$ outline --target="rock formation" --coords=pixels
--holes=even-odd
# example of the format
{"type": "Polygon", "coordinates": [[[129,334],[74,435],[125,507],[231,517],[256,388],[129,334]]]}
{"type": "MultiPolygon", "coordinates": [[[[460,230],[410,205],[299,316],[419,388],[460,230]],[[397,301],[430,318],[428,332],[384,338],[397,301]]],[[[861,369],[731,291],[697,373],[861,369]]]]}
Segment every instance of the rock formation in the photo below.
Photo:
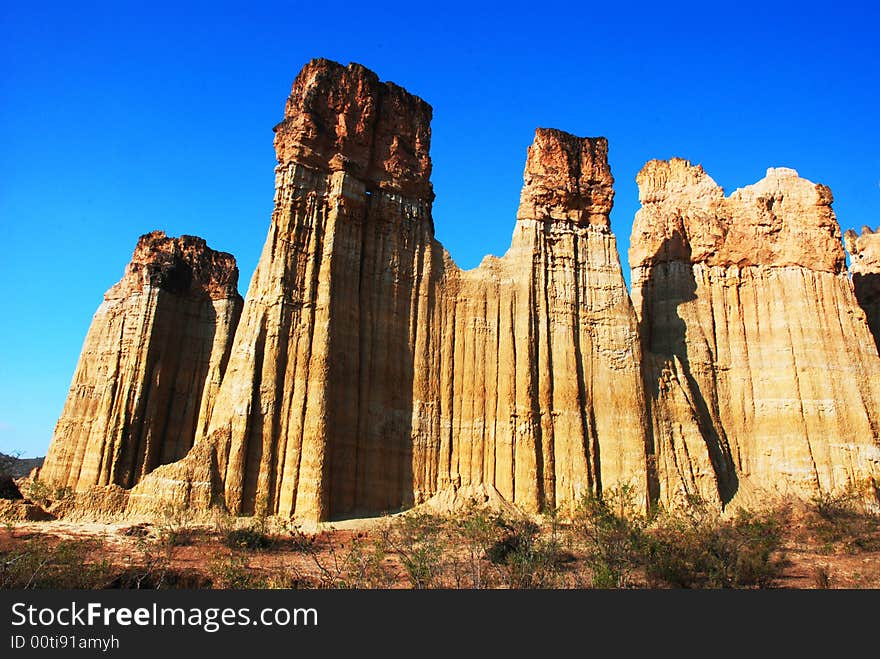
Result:
{"type": "Polygon", "coordinates": [[[215,448],[228,506],[235,512],[263,511],[319,520],[359,512],[380,512],[420,503],[441,492],[477,484],[496,489],[504,498],[529,510],[569,503],[588,490],[628,480],[645,496],[647,428],[640,378],[637,327],[608,222],[613,192],[604,139],[581,139],[553,130],[539,130],[529,152],[522,198],[511,248],[504,258],[488,257],[478,269],[462,273],[433,236],[429,149],[431,107],[362,67],[315,60],[298,75],[275,139],[277,156],[275,208],[266,244],[248,293],[227,374],[218,397],[207,442],[215,448]]]}
{"type": "Polygon", "coordinates": [[[880,348],[880,232],[874,232],[867,226],[862,229],[861,235],[857,235],[853,230],[848,230],[844,236],[846,246],[851,258],[850,270],[857,300],[867,316],[867,320],[878,348],[880,348]]]}
{"type": "MultiPolygon", "coordinates": [[[[720,506],[766,489],[810,496],[880,475],[880,358],[847,273],[830,191],[786,169],[770,169],[765,180],[727,196],[702,169],[682,160],[649,162],[637,178],[643,207],[637,214],[630,248],[634,297],[628,296],[609,219],[614,194],[605,138],[579,138],[553,129],[538,129],[528,155],[511,247],[503,257],[487,256],[478,268],[462,271],[433,236],[429,104],[359,66],[314,59],[298,74],[276,133],[275,205],[264,248],[242,310],[231,256],[210,251],[200,239],[143,236],[123,280],[110,291],[94,319],[42,476],[80,492],[52,514],[77,515],[92,509],[115,515],[153,513],[170,503],[201,511],[220,505],[237,514],[267,513],[313,521],[389,511],[424,503],[439,510],[473,499],[529,511],[571,507],[583,494],[626,485],[645,506],[701,498],[720,506]]],[[[856,294],[876,321],[876,243],[869,235],[850,236],[856,294]]]]}
{"type": "Polygon", "coordinates": [[[207,248],[204,240],[189,235],[171,239],[158,231],[142,236],[122,279],[106,293],[88,331],[67,399],[39,478],[53,484],[81,491],[95,485],[114,484],[128,489],[158,466],[178,460],[186,454],[209,418],[228,357],[232,336],[243,304],[237,292],[238,273],[233,256],[207,248]]]}
{"type": "Polygon", "coordinates": [[[664,500],[694,494],[723,503],[756,489],[798,493],[805,496],[841,489],[880,471],[880,360],[844,269],[845,258],[828,188],[800,178],[793,169],[769,169],[765,179],[727,196],[701,168],[681,159],[649,162],[637,177],[643,207],[636,215],[630,250],[634,304],[639,311],[659,479],[664,500]]]}

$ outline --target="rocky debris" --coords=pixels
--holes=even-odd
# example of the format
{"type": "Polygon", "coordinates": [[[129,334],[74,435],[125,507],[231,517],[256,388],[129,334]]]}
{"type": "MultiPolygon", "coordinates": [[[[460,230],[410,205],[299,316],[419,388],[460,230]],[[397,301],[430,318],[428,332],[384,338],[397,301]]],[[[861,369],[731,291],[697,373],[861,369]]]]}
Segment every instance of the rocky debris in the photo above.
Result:
{"type": "Polygon", "coordinates": [[[39,478],[54,486],[84,491],[92,486],[115,484],[128,489],[159,465],[177,461],[186,454],[209,417],[229,353],[242,302],[236,290],[238,273],[233,256],[210,249],[200,237],[169,238],[160,230],[141,237],[122,279],[107,292],[89,329],[66,402],[39,478]]]}
{"type": "Polygon", "coordinates": [[[649,162],[638,176],[642,206],[636,216],[630,250],[634,302],[640,315],[647,389],[650,395],[657,466],[663,500],[694,494],[724,503],[749,491],[791,492],[809,497],[846,488],[880,472],[880,361],[844,270],[844,254],[828,188],[798,177],[792,169],[769,169],[766,178],[727,197],[699,166],[678,159],[649,162]]]}
{"type": "MultiPolygon", "coordinates": [[[[130,491],[114,484],[89,486],[62,498],[51,502],[47,511],[56,518],[71,521],[83,522],[104,521],[115,521],[128,517],[127,512],[130,491]]],[[[180,507],[170,500],[165,503],[166,507],[180,507]]]]}
{"type": "Polygon", "coordinates": [[[880,349],[880,232],[874,231],[869,227],[864,226],[860,235],[856,234],[853,230],[848,230],[844,236],[846,247],[851,259],[850,271],[856,297],[865,314],[876,344],[880,349]]]}
{"type": "Polygon", "coordinates": [[[183,459],[159,467],[147,475],[133,488],[129,491],[125,506],[125,515],[137,517],[152,517],[165,512],[168,506],[189,507],[194,512],[224,509],[223,490],[213,448],[201,441],[196,443],[183,459]]]}
{"type": "Polygon", "coordinates": [[[0,499],[0,520],[7,522],[30,521],[42,521],[54,519],[53,515],[37,505],[25,500],[18,500],[0,499]]]}
{"type": "Polygon", "coordinates": [[[462,486],[457,489],[448,488],[440,491],[423,503],[411,510],[415,512],[444,515],[453,514],[467,514],[480,510],[489,511],[496,514],[500,513],[511,519],[517,519],[525,516],[522,510],[514,505],[492,486],[484,484],[462,486]]]}

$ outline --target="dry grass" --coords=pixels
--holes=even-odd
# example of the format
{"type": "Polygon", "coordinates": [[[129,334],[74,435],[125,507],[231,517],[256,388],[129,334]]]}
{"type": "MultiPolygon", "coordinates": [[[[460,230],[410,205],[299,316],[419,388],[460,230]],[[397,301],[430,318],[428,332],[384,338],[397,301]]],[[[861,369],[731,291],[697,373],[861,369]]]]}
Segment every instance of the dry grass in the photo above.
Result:
{"type": "Polygon", "coordinates": [[[221,515],[210,525],[195,525],[182,512],[169,510],[154,523],[99,526],[57,522],[14,523],[0,529],[0,587],[7,588],[531,588],[880,588],[880,529],[877,516],[860,507],[855,499],[827,499],[722,517],[697,503],[687,512],[661,512],[648,519],[636,513],[627,491],[608,492],[603,500],[585,497],[572,519],[563,520],[552,514],[534,520],[475,508],[452,515],[420,513],[377,518],[356,528],[326,528],[310,534],[290,522],[261,517],[237,519],[221,515]]]}

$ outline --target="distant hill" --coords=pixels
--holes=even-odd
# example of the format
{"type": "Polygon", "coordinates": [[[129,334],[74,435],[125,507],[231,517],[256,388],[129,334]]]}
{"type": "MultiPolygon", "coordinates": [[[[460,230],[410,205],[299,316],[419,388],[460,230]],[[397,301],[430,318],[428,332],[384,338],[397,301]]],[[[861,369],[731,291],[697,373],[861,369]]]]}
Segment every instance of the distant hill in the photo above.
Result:
{"type": "Polygon", "coordinates": [[[33,468],[42,466],[45,457],[31,458],[18,458],[0,453],[0,473],[9,473],[12,477],[17,478],[27,476],[33,468]]]}

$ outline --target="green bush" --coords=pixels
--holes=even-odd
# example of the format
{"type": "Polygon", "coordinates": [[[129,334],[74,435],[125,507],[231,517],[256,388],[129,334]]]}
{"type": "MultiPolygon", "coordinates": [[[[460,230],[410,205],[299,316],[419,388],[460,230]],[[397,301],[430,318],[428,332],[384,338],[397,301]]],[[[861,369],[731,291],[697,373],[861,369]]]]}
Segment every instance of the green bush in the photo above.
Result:
{"type": "Polygon", "coordinates": [[[442,581],[444,562],[444,552],[442,543],[445,538],[446,528],[445,520],[439,516],[422,512],[413,512],[397,518],[387,525],[382,534],[384,544],[398,556],[410,585],[413,589],[437,588],[443,585],[442,581]]]}
{"type": "Polygon", "coordinates": [[[452,528],[454,540],[463,550],[464,566],[459,570],[460,564],[456,562],[453,566],[456,587],[483,588],[489,586],[489,575],[484,568],[485,559],[489,558],[496,543],[500,526],[498,517],[484,508],[472,505],[460,516],[452,519],[452,528]]]}
{"type": "Polygon", "coordinates": [[[499,567],[504,583],[508,588],[525,589],[554,587],[558,584],[562,554],[558,537],[555,531],[548,536],[542,535],[540,526],[527,519],[507,519],[497,517],[495,523],[500,531],[500,535],[485,553],[492,564],[499,567]]]}
{"type": "Polygon", "coordinates": [[[880,550],[880,517],[868,510],[864,500],[853,487],[841,492],[820,494],[812,499],[813,516],[809,518],[807,526],[816,536],[822,544],[825,552],[830,553],[838,549],[851,553],[880,550]]]}
{"type": "Polygon", "coordinates": [[[691,588],[718,588],[769,587],[773,585],[782,571],[781,543],[781,522],[775,514],[740,511],[731,519],[724,519],[704,509],[663,514],[646,535],[645,556],[645,568],[648,579],[674,587],[691,588]]]}
{"type": "Polygon", "coordinates": [[[585,545],[585,557],[592,574],[592,586],[598,588],[623,588],[631,585],[632,575],[641,563],[644,540],[645,519],[641,514],[632,488],[624,485],[605,492],[601,498],[589,493],[583,496],[576,509],[573,524],[579,540],[585,545]]]}
{"type": "Polygon", "coordinates": [[[250,569],[247,558],[234,552],[225,555],[214,557],[209,566],[211,577],[212,587],[226,589],[242,589],[257,588],[263,585],[257,574],[250,569]]]}
{"type": "Polygon", "coordinates": [[[496,565],[501,565],[509,562],[513,556],[526,554],[534,547],[540,528],[532,521],[523,519],[507,520],[499,517],[494,524],[503,531],[501,537],[491,544],[486,553],[489,560],[496,565]]]}
{"type": "Polygon", "coordinates": [[[226,533],[223,543],[230,548],[239,549],[256,550],[265,549],[271,546],[272,540],[267,533],[264,520],[257,518],[248,526],[240,528],[231,529],[226,533]]]}
{"type": "Polygon", "coordinates": [[[158,523],[158,533],[160,542],[168,548],[189,545],[193,540],[193,530],[191,526],[191,512],[183,506],[169,504],[163,508],[161,517],[158,523]]]}
{"type": "Polygon", "coordinates": [[[48,485],[39,479],[35,479],[27,484],[26,489],[26,498],[32,502],[45,508],[51,503],[52,495],[52,490],[48,485]]]}

